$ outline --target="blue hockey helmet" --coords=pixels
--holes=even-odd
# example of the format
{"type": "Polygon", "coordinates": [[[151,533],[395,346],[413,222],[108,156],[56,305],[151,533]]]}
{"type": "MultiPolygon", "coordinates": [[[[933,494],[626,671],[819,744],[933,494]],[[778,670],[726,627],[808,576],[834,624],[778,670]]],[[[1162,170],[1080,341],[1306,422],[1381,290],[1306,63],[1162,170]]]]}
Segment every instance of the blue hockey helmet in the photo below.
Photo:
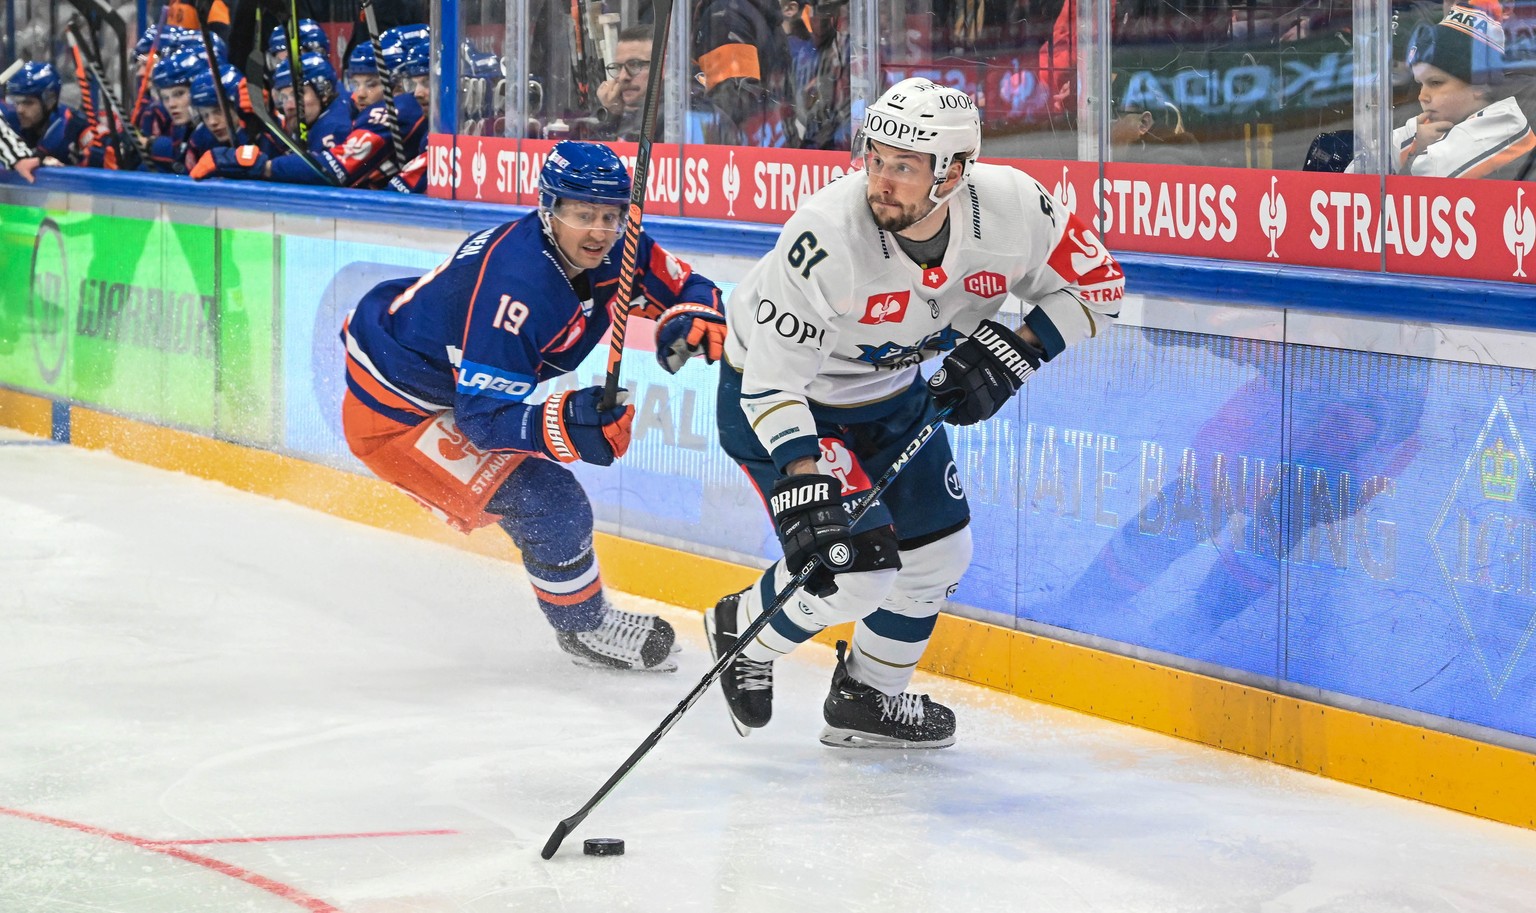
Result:
{"type": "Polygon", "coordinates": [[[377,63],[372,40],[361,42],[354,47],[346,62],[345,73],[349,77],[355,74],[378,74],[377,63]]]}
{"type": "Polygon", "coordinates": [[[177,86],[190,86],[199,71],[207,72],[208,66],[205,54],[200,44],[195,47],[185,44],[176,46],[175,51],[160,58],[156,63],[151,74],[152,82],[157,89],[165,89],[177,86]]]}
{"type": "Polygon", "coordinates": [[[193,39],[200,41],[199,33],[179,27],[168,25],[162,27],[151,23],[144,31],[135,46],[135,55],[140,58],[147,57],[153,48],[160,57],[167,56],[168,49],[193,39]]]}
{"type": "Polygon", "coordinates": [[[631,191],[630,175],[622,162],[610,148],[598,143],[567,140],[554,145],[540,173],[540,208],[551,210],[560,199],[567,199],[621,206],[627,205],[631,191]]]}
{"type": "MultiPolygon", "coordinates": [[[[329,39],[315,20],[306,18],[299,21],[298,30],[298,40],[300,51],[315,51],[328,56],[331,50],[329,39]]],[[[269,36],[267,52],[272,55],[287,51],[289,47],[287,34],[283,26],[275,26],[269,36]]]]}
{"type": "Polygon", "coordinates": [[[62,85],[61,78],[52,64],[44,61],[30,61],[23,64],[10,78],[5,85],[5,93],[9,96],[39,97],[47,101],[56,101],[62,85]]]}
{"type": "Polygon", "coordinates": [[[430,27],[424,24],[416,24],[387,29],[380,35],[380,46],[383,50],[387,65],[393,70],[397,69],[404,56],[414,45],[430,45],[430,27]]]}
{"type": "Polygon", "coordinates": [[[402,76],[411,77],[427,76],[430,72],[431,58],[431,47],[429,41],[407,45],[405,51],[403,59],[397,68],[397,73],[402,76]]]}
{"type": "Polygon", "coordinates": [[[479,52],[469,47],[466,54],[467,65],[463,75],[469,78],[477,78],[488,79],[503,76],[503,65],[501,60],[494,52],[479,52]]]}
{"type": "MultiPolygon", "coordinates": [[[[194,106],[202,108],[217,108],[219,104],[218,97],[214,87],[211,71],[204,67],[195,75],[191,84],[191,101],[194,106]]],[[[238,104],[241,83],[245,80],[236,68],[228,64],[223,64],[220,68],[221,79],[226,97],[238,104]]]]}
{"type": "MultiPolygon", "coordinates": [[[[322,102],[328,104],[336,95],[338,88],[338,78],[333,66],[325,56],[313,51],[302,53],[300,59],[304,84],[313,88],[322,102]]],[[[283,60],[273,73],[273,89],[282,89],[292,87],[292,70],[290,61],[283,60]]]]}
{"type": "Polygon", "coordinates": [[[155,46],[155,41],[157,33],[158,25],[152,24],[145,28],[143,33],[136,43],[134,51],[135,55],[140,58],[146,57],[150,52],[151,48],[155,46]]]}

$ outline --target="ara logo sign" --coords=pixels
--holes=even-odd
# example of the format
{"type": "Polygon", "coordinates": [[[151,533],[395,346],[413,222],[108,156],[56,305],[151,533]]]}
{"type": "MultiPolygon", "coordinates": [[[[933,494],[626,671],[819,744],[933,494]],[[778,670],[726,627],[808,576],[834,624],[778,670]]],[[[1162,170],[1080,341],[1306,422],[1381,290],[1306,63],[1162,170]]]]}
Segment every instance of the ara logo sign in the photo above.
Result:
{"type": "Polygon", "coordinates": [[[966,291],[983,299],[994,297],[1006,291],[1006,281],[1002,275],[992,271],[981,271],[966,277],[964,281],[964,287],[966,291]]]}
{"type": "Polygon", "coordinates": [[[865,313],[859,320],[860,324],[875,325],[890,322],[902,322],[905,317],[910,298],[910,291],[883,293],[871,296],[867,300],[865,313]]]}

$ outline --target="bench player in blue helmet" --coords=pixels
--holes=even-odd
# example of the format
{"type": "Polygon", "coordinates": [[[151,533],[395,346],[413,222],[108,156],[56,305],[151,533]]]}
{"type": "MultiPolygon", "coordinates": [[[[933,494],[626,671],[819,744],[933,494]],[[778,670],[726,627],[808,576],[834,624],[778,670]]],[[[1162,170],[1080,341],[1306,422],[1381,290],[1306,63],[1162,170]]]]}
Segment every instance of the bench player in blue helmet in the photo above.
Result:
{"type": "MultiPolygon", "coordinates": [[[[327,129],[311,129],[311,148],[316,165],[332,173],[340,186],[372,188],[385,187],[393,168],[386,107],[383,101],[388,82],[379,76],[371,44],[365,41],[349,60],[348,77],[354,105],[360,111],[351,122],[349,131],[339,135],[327,129]]],[[[215,149],[199,160],[191,175],[197,179],[215,176],[229,178],[271,180],[287,183],[324,184],[324,179],[307,163],[292,155],[274,157],[254,145],[231,149],[215,149]]],[[[395,98],[406,168],[400,178],[415,192],[425,191],[425,157],[420,153],[425,140],[426,120],[412,96],[404,95],[395,98]]],[[[320,67],[305,64],[305,80],[320,67]]],[[[304,60],[319,59],[317,55],[305,54],[304,60]]]]}
{"type": "Polygon", "coordinates": [[[350,131],[353,118],[350,104],[344,94],[334,68],[326,57],[315,51],[304,51],[300,59],[304,89],[301,93],[294,90],[291,65],[286,60],[278,65],[273,78],[274,102],[286,125],[299,116],[307,128],[307,145],[310,152],[321,153],[342,141],[350,131]]]}
{"type": "MultiPolygon", "coordinates": [[[[242,123],[229,124],[220,102],[211,71],[206,67],[194,76],[190,89],[192,106],[200,122],[194,130],[188,142],[189,156],[194,162],[201,158],[202,154],[214,148],[238,146],[248,142],[246,131],[242,123]]],[[[220,66],[223,91],[237,117],[244,78],[236,68],[228,64],[220,66]]]]}
{"type": "MultiPolygon", "coordinates": [[[[537,384],[570,373],[600,344],[609,328],[620,269],[618,250],[631,178],[617,156],[603,145],[567,141],[554,146],[540,175],[540,207],[520,219],[478,232],[427,275],[386,281],[371,289],[347,318],[341,334],[347,350],[343,426],[351,451],[380,478],[393,483],[463,532],[495,523],[507,532],[519,549],[535,595],[562,648],[577,664],[637,671],[672,671],[673,629],[658,617],[616,610],[606,602],[592,545],[593,517],[588,497],[565,464],[580,461],[607,467],[627,451],[634,408],[623,400],[604,410],[601,386],[553,393],[542,402],[526,402],[537,384]]],[[[657,319],[657,359],[673,373],[695,354],[717,359],[725,328],[717,286],[641,233],[637,261],[638,315],[657,319]]]]}
{"type": "MultiPolygon", "coordinates": [[[[290,125],[300,117],[307,130],[307,149],[316,159],[322,159],[344,141],[351,129],[352,117],[349,101],[340,93],[335,71],[327,59],[315,52],[306,51],[301,56],[304,85],[301,93],[294,90],[290,61],[280,62],[273,75],[273,102],[285,125],[290,125]]],[[[259,144],[238,144],[231,148],[214,147],[204,151],[190,172],[194,180],[217,176],[229,178],[271,180],[288,183],[321,183],[309,166],[294,156],[284,154],[269,138],[263,137],[259,144]]]]}
{"type": "Polygon", "coordinates": [[[16,162],[15,170],[30,182],[37,168],[46,161],[52,164],[76,164],[80,158],[78,146],[81,134],[88,127],[85,118],[77,111],[59,103],[62,80],[51,63],[34,61],[23,64],[4,84],[5,97],[10,109],[4,114],[8,124],[37,155],[16,162]]]}
{"type": "Polygon", "coordinates": [[[171,126],[167,132],[153,138],[149,144],[148,170],[175,173],[186,173],[195,159],[188,160],[191,136],[198,124],[196,113],[191,98],[191,86],[198,73],[207,71],[209,66],[201,41],[181,43],[157,61],[151,73],[151,79],[158,98],[168,114],[171,126]]]}
{"type": "MultiPolygon", "coordinates": [[[[331,52],[331,44],[325,33],[314,19],[305,18],[298,21],[298,42],[300,53],[313,52],[329,59],[331,52]]],[[[290,46],[285,26],[278,25],[270,31],[267,47],[268,64],[273,69],[290,58],[290,46]]]]}

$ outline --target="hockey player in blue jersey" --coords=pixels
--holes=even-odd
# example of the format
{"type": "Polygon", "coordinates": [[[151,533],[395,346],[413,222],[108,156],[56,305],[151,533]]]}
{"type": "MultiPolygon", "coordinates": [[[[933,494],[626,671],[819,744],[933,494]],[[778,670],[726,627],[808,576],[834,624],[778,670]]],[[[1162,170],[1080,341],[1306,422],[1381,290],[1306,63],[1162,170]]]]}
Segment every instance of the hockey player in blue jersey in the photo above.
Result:
{"type": "MultiPolygon", "coordinates": [[[[330,172],[342,187],[384,188],[396,172],[384,95],[389,83],[378,74],[371,43],[363,42],[349,60],[347,78],[354,108],[359,111],[348,132],[335,138],[333,145],[315,151],[311,158],[318,167],[330,172]]],[[[293,155],[271,157],[259,147],[249,145],[231,149],[214,149],[199,159],[190,174],[196,179],[214,177],[269,180],[288,183],[321,184],[324,180],[314,167],[293,155]]],[[[416,193],[425,191],[424,151],[427,125],[424,113],[411,94],[394,97],[404,166],[399,179],[416,193]]],[[[305,80],[310,80],[310,65],[305,63],[305,80]]],[[[305,62],[315,55],[304,54],[305,62]]]]}
{"type": "MultiPolygon", "coordinates": [[[[554,146],[540,175],[540,208],[521,219],[473,234],[446,261],[424,276],[385,281],[366,293],[341,330],[347,351],[343,425],[351,451],[375,474],[401,488],[463,532],[497,522],[517,544],[538,601],[564,650],[579,664],[628,670],[672,671],[673,629],[656,616],[624,612],[606,604],[592,546],[593,514],[586,494],[564,463],[610,464],[627,451],[635,408],[620,401],[604,410],[601,386],[561,392],[533,404],[525,401],[539,383],[574,371],[608,332],[620,270],[617,242],[630,192],[630,177],[614,152],[598,144],[567,141],[554,146]]],[[[717,287],[641,233],[635,289],[643,297],[635,313],[656,319],[657,359],[673,373],[695,354],[718,360],[726,329],[717,287]]]]}
{"type": "Polygon", "coordinates": [[[3,88],[11,110],[5,115],[8,123],[23,142],[37,153],[21,159],[12,167],[29,182],[33,181],[36,169],[44,164],[75,164],[79,161],[81,136],[88,126],[86,119],[77,111],[59,103],[62,81],[52,63],[34,61],[25,63],[9,79],[3,88]]]}

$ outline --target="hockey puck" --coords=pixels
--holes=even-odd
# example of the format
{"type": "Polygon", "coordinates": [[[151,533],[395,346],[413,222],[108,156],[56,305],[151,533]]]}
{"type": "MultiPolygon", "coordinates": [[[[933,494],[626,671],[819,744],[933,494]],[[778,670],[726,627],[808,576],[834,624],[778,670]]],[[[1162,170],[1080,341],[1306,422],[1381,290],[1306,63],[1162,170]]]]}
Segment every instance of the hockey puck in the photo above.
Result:
{"type": "Polygon", "coordinates": [[[618,856],[625,854],[625,844],[623,839],[606,837],[584,839],[583,850],[585,854],[591,856],[618,856]]]}

